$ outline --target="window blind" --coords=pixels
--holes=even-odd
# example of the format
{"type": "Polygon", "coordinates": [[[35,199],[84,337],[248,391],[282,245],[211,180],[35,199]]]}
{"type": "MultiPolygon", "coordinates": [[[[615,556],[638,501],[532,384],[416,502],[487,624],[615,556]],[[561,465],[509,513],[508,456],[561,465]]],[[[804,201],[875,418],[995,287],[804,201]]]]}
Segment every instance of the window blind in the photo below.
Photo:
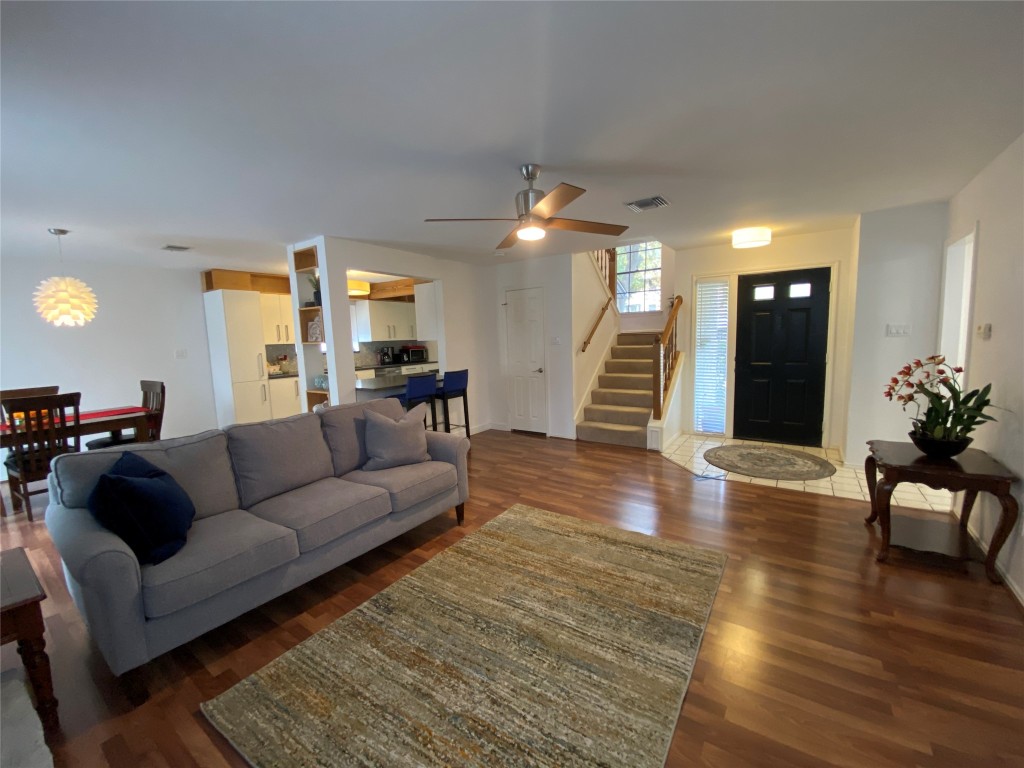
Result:
{"type": "Polygon", "coordinates": [[[724,434],[726,421],[726,399],[728,339],[728,308],[729,290],[728,281],[724,278],[697,282],[696,288],[695,369],[694,424],[696,432],[724,434]]]}

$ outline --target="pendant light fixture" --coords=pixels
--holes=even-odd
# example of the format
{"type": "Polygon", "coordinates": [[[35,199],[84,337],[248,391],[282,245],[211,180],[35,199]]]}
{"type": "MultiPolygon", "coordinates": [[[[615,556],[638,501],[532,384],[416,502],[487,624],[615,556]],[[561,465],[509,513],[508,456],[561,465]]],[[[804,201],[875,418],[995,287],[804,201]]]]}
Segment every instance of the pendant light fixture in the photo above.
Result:
{"type": "Polygon", "coordinates": [[[368,281],[348,279],[347,282],[348,290],[348,294],[350,297],[357,296],[366,296],[370,294],[370,285],[368,281]]]}
{"type": "MultiPolygon", "coordinates": [[[[37,288],[34,297],[34,301],[37,312],[45,321],[57,326],[82,326],[93,319],[97,310],[97,300],[95,295],[86,283],[76,278],[65,276],[55,276],[42,281],[37,288]]],[[[69,233],[66,229],[50,228],[49,232],[57,237],[61,273],[64,273],[62,251],[60,238],[69,233]]]]}

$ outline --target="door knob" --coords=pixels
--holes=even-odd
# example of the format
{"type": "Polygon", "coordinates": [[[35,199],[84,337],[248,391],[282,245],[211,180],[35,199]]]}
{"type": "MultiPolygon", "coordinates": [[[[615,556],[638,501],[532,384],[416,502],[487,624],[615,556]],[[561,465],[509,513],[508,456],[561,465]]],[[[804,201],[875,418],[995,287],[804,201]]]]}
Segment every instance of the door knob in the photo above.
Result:
{"type": "Polygon", "coordinates": [[[543,371],[545,370],[541,367],[531,372],[541,373],[545,372],[543,371]]]}

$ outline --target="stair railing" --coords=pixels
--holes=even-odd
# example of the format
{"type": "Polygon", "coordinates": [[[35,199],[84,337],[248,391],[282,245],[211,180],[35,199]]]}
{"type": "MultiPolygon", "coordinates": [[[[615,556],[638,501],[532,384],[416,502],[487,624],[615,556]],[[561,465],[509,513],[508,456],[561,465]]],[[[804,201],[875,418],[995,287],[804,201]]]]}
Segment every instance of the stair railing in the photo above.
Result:
{"type": "Polygon", "coordinates": [[[654,364],[652,382],[653,408],[653,419],[661,420],[665,403],[665,398],[679,355],[677,347],[677,335],[676,323],[682,303],[682,297],[678,295],[673,298],[670,308],[670,313],[662,334],[656,338],[653,344],[652,355],[654,364]]]}
{"type": "Polygon", "coordinates": [[[616,249],[610,248],[591,252],[595,263],[603,278],[611,296],[616,296],[616,249]]]}
{"type": "Polygon", "coordinates": [[[609,297],[602,308],[590,331],[582,345],[581,352],[585,352],[591,343],[592,339],[605,315],[612,303],[614,297],[609,297]]]}

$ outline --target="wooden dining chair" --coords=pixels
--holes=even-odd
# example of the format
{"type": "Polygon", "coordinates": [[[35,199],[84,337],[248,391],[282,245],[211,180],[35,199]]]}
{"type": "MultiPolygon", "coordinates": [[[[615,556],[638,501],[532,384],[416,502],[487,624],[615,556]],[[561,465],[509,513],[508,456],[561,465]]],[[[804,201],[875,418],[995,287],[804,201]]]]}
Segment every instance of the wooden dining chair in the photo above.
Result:
{"type": "MultiPolygon", "coordinates": [[[[153,441],[160,439],[166,396],[166,389],[164,383],[160,381],[141,380],[140,385],[142,393],[142,407],[149,409],[151,413],[148,417],[148,440],[153,441]]],[[[126,434],[116,431],[105,437],[91,440],[86,443],[86,448],[91,450],[138,442],[138,437],[133,431],[126,434]]]]}
{"type": "Polygon", "coordinates": [[[29,521],[33,520],[30,496],[34,493],[43,493],[45,489],[30,491],[30,483],[46,480],[50,471],[50,463],[56,456],[80,450],[80,392],[7,399],[0,401],[11,434],[16,440],[15,445],[3,462],[9,477],[17,481],[11,483],[12,500],[17,510],[17,502],[23,502],[29,521]]]}
{"type": "MultiPolygon", "coordinates": [[[[59,385],[43,386],[0,390],[0,403],[8,399],[57,394],[59,390],[59,385]]],[[[16,500],[15,492],[12,485],[17,481],[9,477],[9,487],[11,487],[12,505],[15,512],[20,511],[20,500],[16,500]]],[[[7,511],[1,495],[0,498],[0,514],[6,515],[7,511]]],[[[0,404],[0,421],[7,422],[6,414],[0,404]]]]}

